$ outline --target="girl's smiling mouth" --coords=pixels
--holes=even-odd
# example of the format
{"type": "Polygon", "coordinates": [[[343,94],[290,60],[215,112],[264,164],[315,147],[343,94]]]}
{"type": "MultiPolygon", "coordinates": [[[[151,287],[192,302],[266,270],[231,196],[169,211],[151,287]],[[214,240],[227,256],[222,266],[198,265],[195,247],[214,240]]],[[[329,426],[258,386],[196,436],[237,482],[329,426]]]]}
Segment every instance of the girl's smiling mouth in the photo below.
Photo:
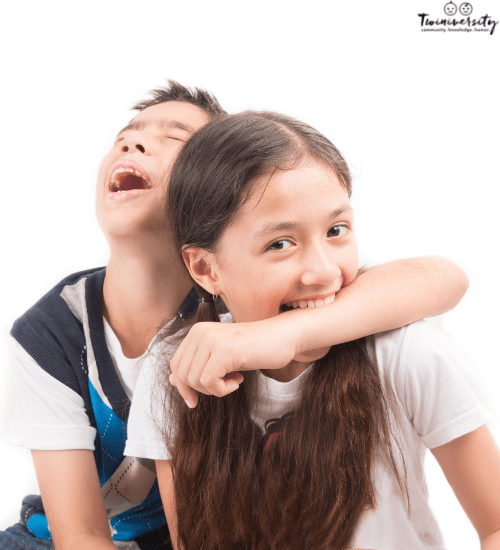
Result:
{"type": "Polygon", "coordinates": [[[281,305],[280,310],[282,311],[286,311],[299,308],[317,308],[329,305],[334,301],[336,293],[332,293],[323,297],[309,298],[304,298],[297,301],[290,301],[285,303],[281,305]]]}

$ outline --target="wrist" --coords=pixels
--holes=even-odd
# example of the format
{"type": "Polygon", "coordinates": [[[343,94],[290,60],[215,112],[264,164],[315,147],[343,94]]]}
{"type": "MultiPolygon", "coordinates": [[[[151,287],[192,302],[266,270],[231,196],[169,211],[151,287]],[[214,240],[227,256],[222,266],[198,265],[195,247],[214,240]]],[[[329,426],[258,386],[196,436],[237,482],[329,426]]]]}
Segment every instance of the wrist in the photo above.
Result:
{"type": "Polygon", "coordinates": [[[319,348],[332,345],[332,340],[331,335],[324,337],[322,327],[327,327],[331,317],[330,312],[323,311],[332,306],[325,306],[321,308],[311,308],[297,309],[283,313],[272,319],[277,319],[285,335],[285,342],[293,351],[295,355],[309,352],[319,348]]]}

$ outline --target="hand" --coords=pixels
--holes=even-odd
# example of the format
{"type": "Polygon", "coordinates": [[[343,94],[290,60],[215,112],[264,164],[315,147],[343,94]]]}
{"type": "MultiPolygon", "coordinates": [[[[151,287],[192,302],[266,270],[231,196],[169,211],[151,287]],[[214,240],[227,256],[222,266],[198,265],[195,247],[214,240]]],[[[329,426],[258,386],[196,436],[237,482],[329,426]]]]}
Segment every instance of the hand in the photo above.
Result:
{"type": "Polygon", "coordinates": [[[172,372],[170,382],[175,386],[190,407],[196,407],[198,400],[196,391],[221,397],[235,391],[243,381],[244,376],[238,371],[282,368],[293,360],[297,344],[294,330],[287,330],[288,325],[278,320],[281,316],[248,323],[223,323],[201,322],[194,325],[177,350],[170,364],[172,372]]]}

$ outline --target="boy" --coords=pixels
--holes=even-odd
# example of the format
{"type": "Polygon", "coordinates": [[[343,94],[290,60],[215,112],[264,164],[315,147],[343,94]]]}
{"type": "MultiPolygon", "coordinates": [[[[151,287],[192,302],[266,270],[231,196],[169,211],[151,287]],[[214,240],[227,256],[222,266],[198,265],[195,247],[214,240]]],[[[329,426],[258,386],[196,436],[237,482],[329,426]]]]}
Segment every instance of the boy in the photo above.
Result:
{"type": "MultiPolygon", "coordinates": [[[[12,328],[16,401],[9,426],[8,441],[31,449],[42,498],[30,496],[23,501],[21,523],[0,534],[0,549],[51,548],[51,536],[57,550],[111,550],[116,547],[156,549],[169,546],[153,462],[123,456],[129,407],[142,359],[154,341],[158,329],[168,320],[188,314],[197,305],[189,298],[190,284],[184,269],[171,247],[167,226],[162,214],[169,169],[185,139],[213,117],[225,113],[209,92],[188,89],[172,81],[167,88],[154,91],[154,99],[135,105],[140,112],[120,133],[110,153],[103,159],[98,177],[96,199],[98,221],[110,245],[110,259],[106,269],[93,269],[68,276],[16,322],[12,328]]],[[[373,268],[345,290],[345,300],[358,315],[380,308],[370,316],[373,332],[395,327],[449,309],[459,301],[467,285],[461,271],[443,260],[418,260],[373,268]],[[397,312],[387,304],[400,302],[410,294],[416,303],[397,312]],[[367,296],[377,296],[377,300],[367,301],[367,296]]],[[[335,308],[328,308],[334,319],[335,308]]],[[[341,320],[349,326],[351,318],[341,320]]]]}

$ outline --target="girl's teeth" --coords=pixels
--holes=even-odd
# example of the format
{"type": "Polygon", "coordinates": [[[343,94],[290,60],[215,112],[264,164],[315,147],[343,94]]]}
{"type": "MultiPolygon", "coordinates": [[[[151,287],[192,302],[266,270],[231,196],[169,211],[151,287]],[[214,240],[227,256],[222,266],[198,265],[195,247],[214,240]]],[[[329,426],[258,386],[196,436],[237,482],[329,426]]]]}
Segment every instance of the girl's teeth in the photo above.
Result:
{"type": "Polygon", "coordinates": [[[307,301],[303,300],[296,302],[287,302],[287,306],[295,308],[308,308],[306,307],[312,308],[316,307],[316,308],[325,306],[330,304],[334,301],[335,295],[331,295],[323,299],[311,300],[307,301]]]}

